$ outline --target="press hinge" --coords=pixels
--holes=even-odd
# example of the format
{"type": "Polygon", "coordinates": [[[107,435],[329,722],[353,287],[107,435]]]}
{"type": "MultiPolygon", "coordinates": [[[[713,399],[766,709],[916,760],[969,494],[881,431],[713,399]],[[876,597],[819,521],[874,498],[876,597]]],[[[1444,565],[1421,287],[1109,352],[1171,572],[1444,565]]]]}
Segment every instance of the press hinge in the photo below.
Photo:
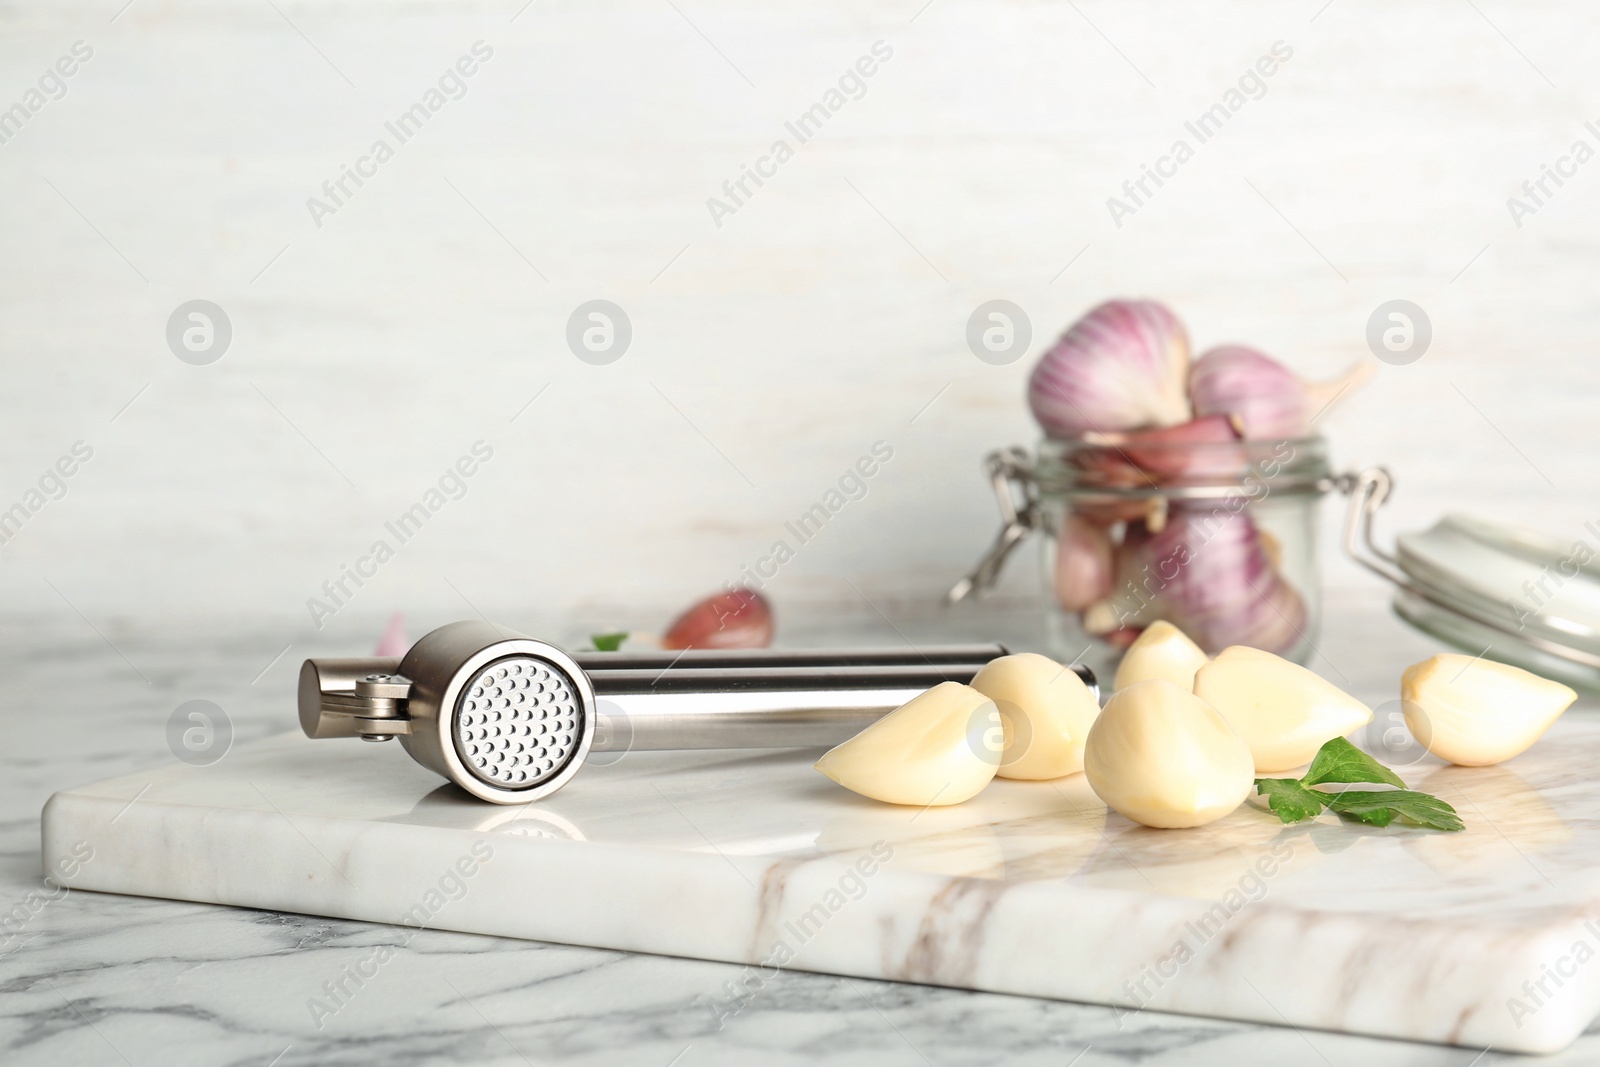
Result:
{"type": "Polygon", "coordinates": [[[397,674],[370,674],[356,680],[353,691],[323,692],[321,699],[321,710],[324,715],[347,717],[353,720],[356,735],[370,741],[386,741],[396,736],[411,734],[411,723],[407,709],[412,684],[411,680],[397,674]]]}

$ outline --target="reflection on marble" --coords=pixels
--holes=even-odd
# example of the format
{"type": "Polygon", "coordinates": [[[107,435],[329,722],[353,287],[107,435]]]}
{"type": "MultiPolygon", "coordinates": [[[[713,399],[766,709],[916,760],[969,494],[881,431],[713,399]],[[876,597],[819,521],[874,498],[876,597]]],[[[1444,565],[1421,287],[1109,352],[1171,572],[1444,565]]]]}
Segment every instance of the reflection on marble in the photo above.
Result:
{"type": "MultiPolygon", "coordinates": [[[[1314,1061],[1340,1067],[1467,1067],[1482,1051],[1285,1027],[1264,1008],[1268,1025],[785,969],[773,974],[742,1004],[729,994],[750,976],[741,965],[606,950],[251,909],[71,890],[29,918],[0,951],[0,1063],[21,1065],[209,1063],[288,1067],[309,1064],[671,1064],[856,1064],[880,1067],[973,1064],[1183,1067],[1314,1061]],[[317,1026],[307,1002],[387,945],[392,955],[345,1005],[317,1026]]],[[[1340,897],[1340,879],[1360,888],[1341,857],[1376,850],[1443,884],[1456,878],[1432,864],[1478,864],[1507,845],[1497,834],[1448,839],[1441,857],[1426,837],[1353,832],[1333,822],[1286,836],[1271,820],[1227,822],[1211,846],[1134,828],[1059,782],[1064,797],[1011,789],[998,819],[962,808],[924,815],[902,834],[897,813],[841,795],[796,819],[748,819],[727,796],[709,819],[679,777],[664,774],[656,784],[733,859],[781,854],[790,865],[835,861],[897,834],[897,861],[921,866],[935,880],[967,877],[1016,883],[1005,895],[1051,892],[1064,876],[1099,892],[1184,897],[1197,907],[1240,883],[1238,857],[1288,840],[1295,854],[1267,883],[1270,904],[1281,887],[1305,883],[1340,897]],[[1132,865],[1134,843],[1160,863],[1132,865]],[[1100,828],[1080,836],[1059,832],[1072,824],[1100,828]]],[[[79,783],[173,763],[163,735],[168,714],[187,698],[215,699],[231,714],[240,746],[219,768],[291,725],[296,656],[362,650],[284,647],[279,629],[107,630],[117,652],[85,625],[0,626],[0,713],[11,728],[0,756],[0,899],[7,910],[40,891],[39,810],[52,793],[79,783]]],[[[566,806],[493,810],[458,800],[453,791],[424,775],[406,782],[410,802],[367,808],[362,818],[409,834],[482,832],[498,849],[501,835],[582,848],[608,826],[566,806]]],[[[1375,611],[1332,615],[1322,647],[1335,661],[1321,668],[1373,704],[1388,698],[1401,666],[1434,650],[1375,611]]],[[[1568,798],[1528,765],[1544,746],[1504,769],[1529,784],[1578,842],[1594,832],[1579,780],[1568,798]]],[[[740,893],[757,896],[687,823],[656,818],[657,837],[628,846],[676,851],[720,865],[740,893]]],[[[1492,799],[1515,785],[1486,786],[1475,794],[1488,819],[1524,834],[1552,826],[1545,810],[1492,799]]],[[[1464,882],[1449,900],[1421,893],[1404,914],[1435,909],[1442,924],[1484,910],[1464,882]]],[[[916,641],[972,637],[972,623],[949,616],[896,621],[916,641]]],[[[899,637],[874,617],[878,629],[795,635],[800,643],[882,643],[899,637]]],[[[1012,929],[995,956],[1036,954],[1060,969],[1073,959],[1012,929]]],[[[1283,972],[1269,967],[1243,975],[1286,1012],[1283,972]]],[[[1600,1031],[1542,1063],[1579,1064],[1600,1059],[1600,1031]]],[[[1583,874],[1548,863],[1544,846],[1523,851],[1560,887],[1583,874]]],[[[320,842],[319,821],[268,789],[290,820],[320,842]]],[[[716,771],[760,786],[774,758],[716,771]]],[[[399,754],[352,744],[402,777],[416,770],[399,754]]],[[[300,851],[274,871],[328,867],[298,836],[300,851]]],[[[613,801],[665,814],[667,800],[652,791],[613,801]]],[[[1428,947],[1401,922],[1392,933],[1401,954],[1428,947]]],[[[1113,941],[1138,923],[1107,923],[1084,942],[1113,941]]],[[[1114,978],[1120,984],[1161,960],[1171,944],[1114,978]]],[[[1294,974],[1324,967],[1326,935],[1294,974]]],[[[662,909],[657,925],[705,919],[662,909]]],[[[1399,1007],[1426,993],[1424,983],[1390,999],[1399,1007]]],[[[869,879],[868,906],[884,887],[883,870],[869,879]]],[[[1449,989],[1455,975],[1438,969],[1426,979],[1449,989]]],[[[1535,895],[1545,882],[1518,856],[1535,895]]],[[[941,964],[926,953],[907,962],[929,970],[941,964]]],[[[1185,968],[1178,983],[1216,981],[1185,968]]],[[[348,805],[360,792],[328,785],[348,805]]],[[[1348,903],[1385,908],[1353,891],[1348,903]]],[[[1419,766],[1412,781],[1446,771],[1419,766]]],[[[1505,1062],[1498,1049],[1475,1062],[1505,1062]]],[[[356,769],[343,763],[334,784],[356,769]]]]}
{"type": "MultiPolygon", "coordinates": [[[[764,966],[706,1005],[713,1018],[739,1011],[776,967],[1208,1015],[1507,1050],[1553,1051],[1570,1043],[1600,1007],[1600,969],[1565,965],[1560,985],[1533,986],[1579,941],[1600,941],[1600,842],[1589,818],[1600,801],[1589,767],[1600,750],[1600,726],[1570,721],[1512,767],[1473,771],[1422,763],[1412,770],[1453,799],[1471,828],[1461,835],[1321,823],[1287,828],[1252,806],[1197,832],[1150,831],[1105,811],[1079,776],[1051,783],[1001,780],[965,806],[922,811],[881,805],[847,793],[811,770],[807,753],[635,753],[611,766],[588,768],[561,793],[528,808],[503,809],[474,801],[413,764],[394,746],[312,741],[289,733],[244,745],[214,767],[173,766],[57,793],[44,810],[44,858],[71,887],[388,923],[407,945],[421,927],[764,966]]],[[[306,1015],[323,1026],[343,1013],[395,952],[384,945],[306,996],[306,1015]]]]}

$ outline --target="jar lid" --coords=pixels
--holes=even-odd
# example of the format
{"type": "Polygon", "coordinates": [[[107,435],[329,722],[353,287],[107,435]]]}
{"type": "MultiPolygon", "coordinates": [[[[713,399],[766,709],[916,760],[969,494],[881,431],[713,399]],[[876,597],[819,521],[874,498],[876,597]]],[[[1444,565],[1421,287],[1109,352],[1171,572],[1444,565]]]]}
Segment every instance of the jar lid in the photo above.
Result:
{"type": "Polygon", "coordinates": [[[1512,663],[1590,690],[1600,691],[1600,565],[1600,526],[1587,529],[1591,539],[1567,541],[1501,523],[1458,514],[1447,515],[1426,530],[1398,535],[1393,555],[1373,543],[1373,516],[1392,491],[1393,481],[1386,471],[1374,469],[1357,476],[1346,526],[1345,547],[1354,559],[1398,586],[1393,607],[1398,616],[1422,631],[1473,654],[1512,663]]]}

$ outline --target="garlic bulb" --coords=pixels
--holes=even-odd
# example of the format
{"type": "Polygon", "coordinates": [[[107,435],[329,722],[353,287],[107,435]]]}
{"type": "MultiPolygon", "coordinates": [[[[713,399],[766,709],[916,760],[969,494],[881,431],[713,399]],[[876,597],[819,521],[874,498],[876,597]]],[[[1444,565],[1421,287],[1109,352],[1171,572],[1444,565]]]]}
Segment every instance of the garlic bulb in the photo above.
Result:
{"type": "Polygon", "coordinates": [[[1114,300],[1093,308],[1044,353],[1030,376],[1028,398],[1033,414],[1048,436],[1071,439],[1087,431],[1118,431],[1183,423],[1191,417],[1185,387],[1190,351],[1187,333],[1180,320],[1163,305],[1151,301],[1114,300]]]}
{"type": "Polygon", "coordinates": [[[1244,435],[1251,440],[1278,440],[1305,437],[1311,432],[1312,420],[1343,393],[1368,379],[1374,371],[1371,362],[1358,363],[1337,380],[1320,384],[1306,382],[1274,359],[1257,350],[1243,345],[1228,345],[1211,349],[1196,360],[1189,374],[1189,393],[1196,416],[1232,414],[1242,420],[1244,435]]]}
{"type": "Polygon", "coordinates": [[[1195,673],[1209,661],[1206,653],[1175,626],[1164,620],[1158,620],[1146,628],[1128,649],[1116,671],[1114,689],[1119,691],[1139,682],[1157,678],[1164,679],[1192,691],[1195,673]]]}
{"type": "Polygon", "coordinates": [[[1112,544],[1108,529],[1074,514],[1067,514],[1057,538],[1056,561],[1053,579],[1057,599],[1064,611],[1081,611],[1110,594],[1112,587],[1112,544]]]}
{"type": "Polygon", "coordinates": [[[1088,732],[1100,709],[1094,694],[1073,670],[1047,657],[1030,652],[1000,657],[983,666],[970,685],[997,704],[1003,728],[1004,751],[997,774],[1005,778],[1034,780],[1059,778],[1083,770],[1083,748],[1088,732]]]}
{"type": "Polygon", "coordinates": [[[1402,710],[1411,733],[1433,754],[1451,763],[1475,767],[1498,763],[1523,753],[1541,737],[1578,696],[1573,689],[1514,666],[1459,654],[1440,654],[1407,668],[1402,677],[1402,710]]]}
{"type": "Polygon", "coordinates": [[[1301,641],[1307,615],[1304,601],[1273,566],[1259,530],[1247,510],[1234,510],[1222,503],[1174,503],[1170,508],[1163,526],[1154,532],[1130,525],[1115,558],[1117,582],[1111,601],[1123,605],[1122,623],[1140,624],[1148,617],[1166,617],[1205,651],[1215,652],[1232,645],[1248,645],[1274,652],[1288,652],[1301,641]]]}
{"type": "Polygon", "coordinates": [[[1325,741],[1344,736],[1372,721],[1371,709],[1306,668],[1256,648],[1237,646],[1225,649],[1195,674],[1194,693],[1221,713],[1240,734],[1250,749],[1257,773],[1272,774],[1309,764],[1325,741]]]}
{"type": "Polygon", "coordinates": [[[1118,691],[1110,700],[1089,732],[1083,764],[1090,786],[1107,805],[1128,818],[1150,827],[1171,828],[1201,826],[1233,812],[1252,791],[1254,776],[1251,753],[1241,737],[1221,714],[1184,688],[1162,679],[1151,679],[1118,691]]]}
{"type": "Polygon", "coordinates": [[[959,804],[975,795],[994,778],[1003,751],[1003,727],[994,702],[971,687],[952,681],[934,686],[823,755],[814,765],[816,770],[856,793],[888,803],[922,806],[959,804]]]}
{"type": "Polygon", "coordinates": [[[758,593],[742,586],[707,598],[695,604],[673,621],[661,643],[664,649],[696,649],[763,648],[771,644],[774,626],[772,610],[767,600],[758,593]]]}
{"type": "Polygon", "coordinates": [[[1188,550],[1188,559],[1162,593],[1175,623],[1206,649],[1214,651],[1233,645],[1247,645],[1276,653],[1287,652],[1301,643],[1308,616],[1304,600],[1273,566],[1256,523],[1248,512],[1190,507],[1172,512],[1166,528],[1153,536],[1152,549],[1157,553],[1177,551],[1168,547],[1181,542],[1188,550]]]}

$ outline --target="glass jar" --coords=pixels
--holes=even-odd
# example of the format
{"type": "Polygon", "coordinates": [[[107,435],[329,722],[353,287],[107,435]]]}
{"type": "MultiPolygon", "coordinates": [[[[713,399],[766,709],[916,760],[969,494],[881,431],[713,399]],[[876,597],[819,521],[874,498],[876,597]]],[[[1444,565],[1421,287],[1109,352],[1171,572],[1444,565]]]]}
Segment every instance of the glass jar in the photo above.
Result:
{"type": "Polygon", "coordinates": [[[1322,496],[1339,483],[1329,473],[1326,440],[1315,436],[1299,440],[1140,444],[1102,440],[1044,440],[1033,455],[1018,447],[989,455],[986,463],[1005,520],[1000,537],[977,570],[950,592],[953,601],[993,584],[1006,556],[1033,533],[1041,536],[1048,650],[1063,662],[1083,662],[1109,680],[1122,651],[1151,623],[1163,619],[1179,627],[1211,655],[1233,644],[1253,645],[1303,663],[1315,649],[1321,593],[1318,553],[1318,511],[1322,496]]]}

